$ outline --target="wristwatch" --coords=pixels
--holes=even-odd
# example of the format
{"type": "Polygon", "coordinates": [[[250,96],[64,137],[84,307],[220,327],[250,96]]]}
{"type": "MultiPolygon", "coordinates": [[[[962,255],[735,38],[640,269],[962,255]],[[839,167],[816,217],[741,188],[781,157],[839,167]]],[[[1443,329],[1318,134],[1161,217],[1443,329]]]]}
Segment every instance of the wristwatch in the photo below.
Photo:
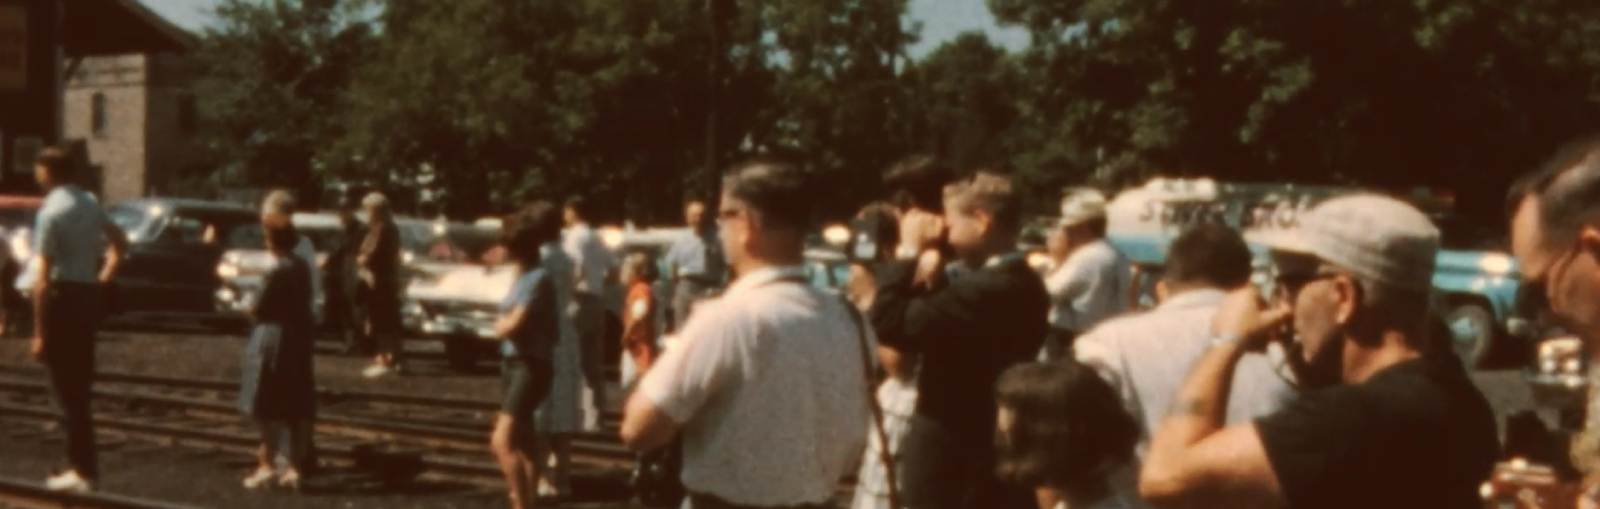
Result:
{"type": "Polygon", "coordinates": [[[1213,335],[1209,341],[1209,346],[1213,348],[1225,346],[1230,347],[1235,347],[1242,342],[1242,338],[1236,334],[1227,333],[1213,335]]]}

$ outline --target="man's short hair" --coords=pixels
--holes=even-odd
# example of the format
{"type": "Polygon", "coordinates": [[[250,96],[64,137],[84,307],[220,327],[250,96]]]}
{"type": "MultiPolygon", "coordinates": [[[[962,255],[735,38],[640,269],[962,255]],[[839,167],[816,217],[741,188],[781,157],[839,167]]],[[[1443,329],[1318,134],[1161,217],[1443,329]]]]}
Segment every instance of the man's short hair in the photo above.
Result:
{"type": "Polygon", "coordinates": [[[980,171],[970,177],[948,185],[944,190],[944,198],[948,206],[953,205],[964,208],[968,211],[976,209],[985,211],[993,217],[994,226],[1002,231],[1017,232],[1021,230],[1022,224],[1021,199],[1015,190],[1010,177],[987,171],[980,171]]]}
{"type": "Polygon", "coordinates": [[[593,205],[587,200],[580,196],[574,196],[567,199],[564,203],[564,208],[574,211],[581,220],[588,221],[593,218],[593,205]]]}
{"type": "Polygon", "coordinates": [[[264,215],[273,215],[292,216],[296,208],[296,201],[293,195],[289,191],[280,189],[269,192],[263,200],[261,213],[264,215]]]}
{"type": "Polygon", "coordinates": [[[561,216],[555,205],[547,201],[540,200],[530,203],[504,219],[500,241],[510,255],[519,262],[529,266],[540,262],[540,247],[560,237],[561,216]]]}
{"type": "Polygon", "coordinates": [[[1237,288],[1249,282],[1252,271],[1252,254],[1242,236],[1235,230],[1223,225],[1211,223],[1203,223],[1184,230],[1170,245],[1163,276],[1168,282],[1185,285],[1197,285],[1225,289],[1237,288]]]}
{"type": "Polygon", "coordinates": [[[814,198],[808,195],[807,181],[801,170],[792,164],[766,159],[757,159],[736,165],[723,178],[723,189],[728,195],[744,202],[760,214],[763,228],[770,230],[781,230],[805,233],[809,226],[814,198]]]}
{"type": "Polygon", "coordinates": [[[1600,135],[1593,135],[1565,145],[1539,169],[1532,174],[1524,177],[1512,186],[1506,207],[1513,215],[1527,196],[1540,197],[1540,225],[1546,245],[1564,245],[1574,240],[1583,226],[1600,222],[1600,135]]]}
{"type": "Polygon", "coordinates": [[[67,150],[56,146],[51,146],[42,150],[36,159],[35,165],[42,167],[56,180],[70,179],[75,176],[75,166],[67,150]]]}
{"type": "Polygon", "coordinates": [[[931,155],[913,155],[898,162],[885,173],[884,182],[890,192],[891,200],[897,206],[903,208],[917,208],[934,212],[943,212],[942,194],[943,188],[955,178],[955,172],[931,155]]]}

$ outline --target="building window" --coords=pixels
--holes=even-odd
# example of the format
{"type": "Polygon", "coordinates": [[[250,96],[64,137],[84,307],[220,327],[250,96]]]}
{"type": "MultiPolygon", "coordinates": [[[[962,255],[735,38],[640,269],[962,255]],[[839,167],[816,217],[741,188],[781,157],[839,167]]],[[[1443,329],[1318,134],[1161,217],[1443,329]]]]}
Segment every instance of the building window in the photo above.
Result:
{"type": "Polygon", "coordinates": [[[198,115],[195,97],[190,94],[183,94],[178,97],[177,104],[178,126],[181,132],[185,134],[192,134],[198,130],[198,115]]]}
{"type": "Polygon", "coordinates": [[[107,107],[107,99],[103,93],[96,93],[92,96],[91,107],[91,130],[94,135],[103,137],[106,136],[108,130],[107,107]]]}

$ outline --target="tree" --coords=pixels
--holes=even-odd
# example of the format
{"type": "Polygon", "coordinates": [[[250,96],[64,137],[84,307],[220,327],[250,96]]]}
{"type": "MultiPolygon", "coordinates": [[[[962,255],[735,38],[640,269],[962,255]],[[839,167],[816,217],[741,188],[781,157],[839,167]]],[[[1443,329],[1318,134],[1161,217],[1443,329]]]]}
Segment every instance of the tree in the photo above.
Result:
{"type": "Polygon", "coordinates": [[[205,72],[196,86],[198,108],[207,123],[206,146],[243,169],[244,184],[284,186],[312,192],[317,155],[342,130],[338,118],[354,66],[364,58],[373,34],[345,2],[338,0],[268,1],[226,0],[215,9],[217,23],[205,31],[196,55],[205,72]]]}

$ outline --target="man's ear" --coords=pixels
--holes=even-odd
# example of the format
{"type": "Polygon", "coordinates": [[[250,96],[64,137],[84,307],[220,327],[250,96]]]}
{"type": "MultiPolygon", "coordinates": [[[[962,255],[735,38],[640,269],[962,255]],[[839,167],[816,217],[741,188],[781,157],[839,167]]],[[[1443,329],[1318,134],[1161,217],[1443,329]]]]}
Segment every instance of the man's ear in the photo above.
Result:
{"type": "Polygon", "coordinates": [[[1591,225],[1582,227],[1579,233],[1579,239],[1580,249],[1600,260],[1600,228],[1591,225]]]}
{"type": "Polygon", "coordinates": [[[1361,289],[1353,278],[1346,276],[1334,277],[1334,287],[1339,297],[1336,315],[1336,322],[1342,325],[1349,325],[1352,318],[1362,299],[1361,289]]]}

